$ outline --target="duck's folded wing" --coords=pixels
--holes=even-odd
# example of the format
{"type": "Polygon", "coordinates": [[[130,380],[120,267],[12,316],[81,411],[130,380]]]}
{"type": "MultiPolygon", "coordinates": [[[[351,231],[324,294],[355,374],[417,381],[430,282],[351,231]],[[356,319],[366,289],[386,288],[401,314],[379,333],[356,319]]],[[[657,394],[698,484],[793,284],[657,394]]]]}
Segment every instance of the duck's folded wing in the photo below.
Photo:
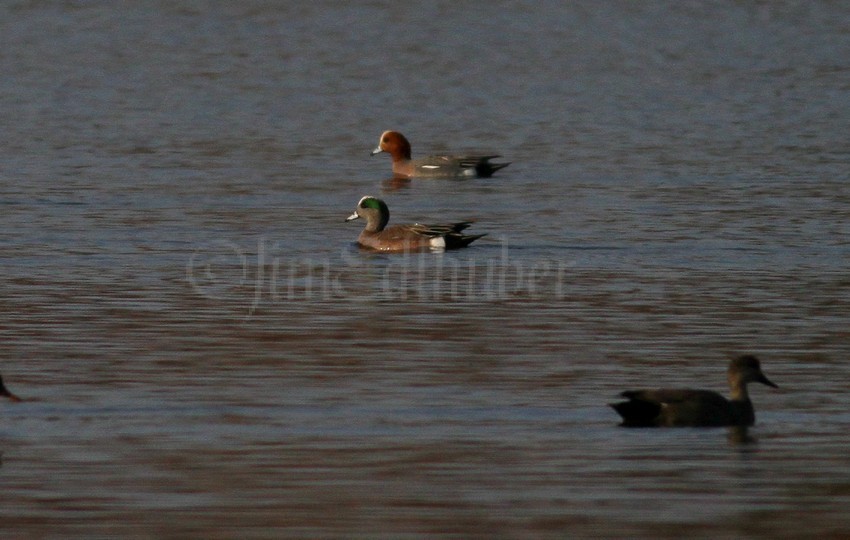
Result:
{"type": "Polygon", "coordinates": [[[655,389],[653,390],[644,390],[626,391],[621,394],[621,396],[629,399],[660,403],[672,404],[696,400],[699,401],[717,401],[722,403],[726,402],[725,398],[715,392],[707,390],[691,389],[655,389]]]}
{"type": "Polygon", "coordinates": [[[470,221],[465,222],[460,222],[452,224],[423,224],[417,223],[408,226],[408,230],[417,234],[432,237],[440,237],[449,235],[454,233],[458,233],[469,227],[473,223],[470,221]]]}
{"type": "Polygon", "coordinates": [[[695,426],[726,425],[731,422],[729,401],[714,391],[693,389],[660,389],[658,390],[641,390],[624,392],[620,395],[629,399],[624,405],[623,411],[627,411],[633,415],[640,413],[644,418],[652,411],[656,411],[655,420],[658,424],[669,425],[688,425],[695,426]]]}

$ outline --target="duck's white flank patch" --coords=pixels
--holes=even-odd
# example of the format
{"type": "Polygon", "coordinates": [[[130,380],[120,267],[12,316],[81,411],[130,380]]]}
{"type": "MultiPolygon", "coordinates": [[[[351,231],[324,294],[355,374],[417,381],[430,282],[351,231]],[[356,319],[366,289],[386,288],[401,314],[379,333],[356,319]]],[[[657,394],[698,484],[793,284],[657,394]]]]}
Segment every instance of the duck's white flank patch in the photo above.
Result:
{"type": "Polygon", "coordinates": [[[437,169],[441,167],[440,165],[422,165],[421,167],[425,169],[437,169]]]}
{"type": "Polygon", "coordinates": [[[429,243],[432,248],[445,248],[446,246],[445,238],[443,237],[436,237],[431,239],[429,243]]]}

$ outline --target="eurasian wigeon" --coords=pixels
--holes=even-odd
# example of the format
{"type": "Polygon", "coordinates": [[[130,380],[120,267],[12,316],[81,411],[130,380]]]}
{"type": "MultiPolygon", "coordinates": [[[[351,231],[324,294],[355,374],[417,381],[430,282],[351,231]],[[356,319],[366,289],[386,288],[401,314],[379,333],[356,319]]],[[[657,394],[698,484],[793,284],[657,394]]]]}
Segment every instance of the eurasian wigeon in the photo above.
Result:
{"type": "Polygon", "coordinates": [[[392,158],[393,173],[398,176],[410,178],[447,178],[470,177],[489,177],[498,170],[509,165],[511,163],[490,163],[490,159],[500,157],[499,155],[431,156],[419,159],[411,159],[411,147],[409,142],[401,133],[394,131],[385,131],[380,138],[378,147],[371,152],[372,156],[385,151],[390,154],[392,158]]]}
{"type": "Polygon", "coordinates": [[[358,238],[358,242],[361,246],[379,251],[412,251],[430,249],[438,250],[462,248],[486,234],[466,235],[461,233],[473,222],[463,222],[441,225],[410,224],[387,227],[389,219],[389,211],[385,202],[374,197],[364,195],[358,203],[355,212],[348,217],[346,221],[362,218],[366,219],[366,225],[358,238]]]}
{"type": "Polygon", "coordinates": [[[727,426],[752,426],[755,421],[755,413],[747,391],[747,383],[758,382],[775,388],[779,388],[762,373],[759,360],[755,356],[745,355],[731,361],[727,373],[732,398],[728,400],[715,391],[692,389],[668,389],[625,391],[621,395],[629,400],[611,405],[623,419],[622,425],[628,427],[694,427],[727,426]]]}
{"type": "Polygon", "coordinates": [[[8,390],[5,385],[2,379],[2,376],[0,376],[0,395],[9,399],[14,402],[19,402],[23,400],[8,390]]]}

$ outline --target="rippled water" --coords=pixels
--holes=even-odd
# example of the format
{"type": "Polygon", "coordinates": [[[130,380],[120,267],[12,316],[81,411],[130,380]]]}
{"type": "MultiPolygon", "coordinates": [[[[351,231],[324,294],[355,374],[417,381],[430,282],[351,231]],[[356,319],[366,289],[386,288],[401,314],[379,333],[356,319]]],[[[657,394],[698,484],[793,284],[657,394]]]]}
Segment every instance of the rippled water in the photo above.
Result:
{"type": "Polygon", "coordinates": [[[0,110],[6,121],[0,134],[0,307],[0,368],[8,386],[28,401],[0,404],[0,528],[7,537],[591,537],[844,537],[850,534],[850,460],[847,456],[850,313],[850,144],[847,140],[850,42],[850,9],[837,2],[563,3],[283,4],[256,0],[236,3],[13,2],[0,7],[0,110]],[[607,406],[622,389],[660,385],[724,388],[726,361],[740,352],[756,353],[779,390],[753,388],[758,424],[745,434],[719,429],[627,430],[607,406]],[[385,198],[394,222],[473,219],[487,236],[464,251],[389,256],[362,252],[353,244],[361,224],[342,222],[364,193],[385,198]],[[487,180],[393,182],[387,157],[368,157],[381,131],[392,127],[409,135],[416,155],[449,150],[496,150],[514,164],[487,180]]]}

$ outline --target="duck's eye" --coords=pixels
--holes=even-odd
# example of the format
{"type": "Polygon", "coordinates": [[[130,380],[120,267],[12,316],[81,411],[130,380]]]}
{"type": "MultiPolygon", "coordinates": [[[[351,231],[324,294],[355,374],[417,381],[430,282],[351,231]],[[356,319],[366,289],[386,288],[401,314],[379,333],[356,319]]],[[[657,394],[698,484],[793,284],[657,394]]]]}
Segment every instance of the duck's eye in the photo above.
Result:
{"type": "Polygon", "coordinates": [[[388,137],[384,137],[382,140],[382,143],[386,143],[385,144],[389,142],[389,141],[388,137]]]}

